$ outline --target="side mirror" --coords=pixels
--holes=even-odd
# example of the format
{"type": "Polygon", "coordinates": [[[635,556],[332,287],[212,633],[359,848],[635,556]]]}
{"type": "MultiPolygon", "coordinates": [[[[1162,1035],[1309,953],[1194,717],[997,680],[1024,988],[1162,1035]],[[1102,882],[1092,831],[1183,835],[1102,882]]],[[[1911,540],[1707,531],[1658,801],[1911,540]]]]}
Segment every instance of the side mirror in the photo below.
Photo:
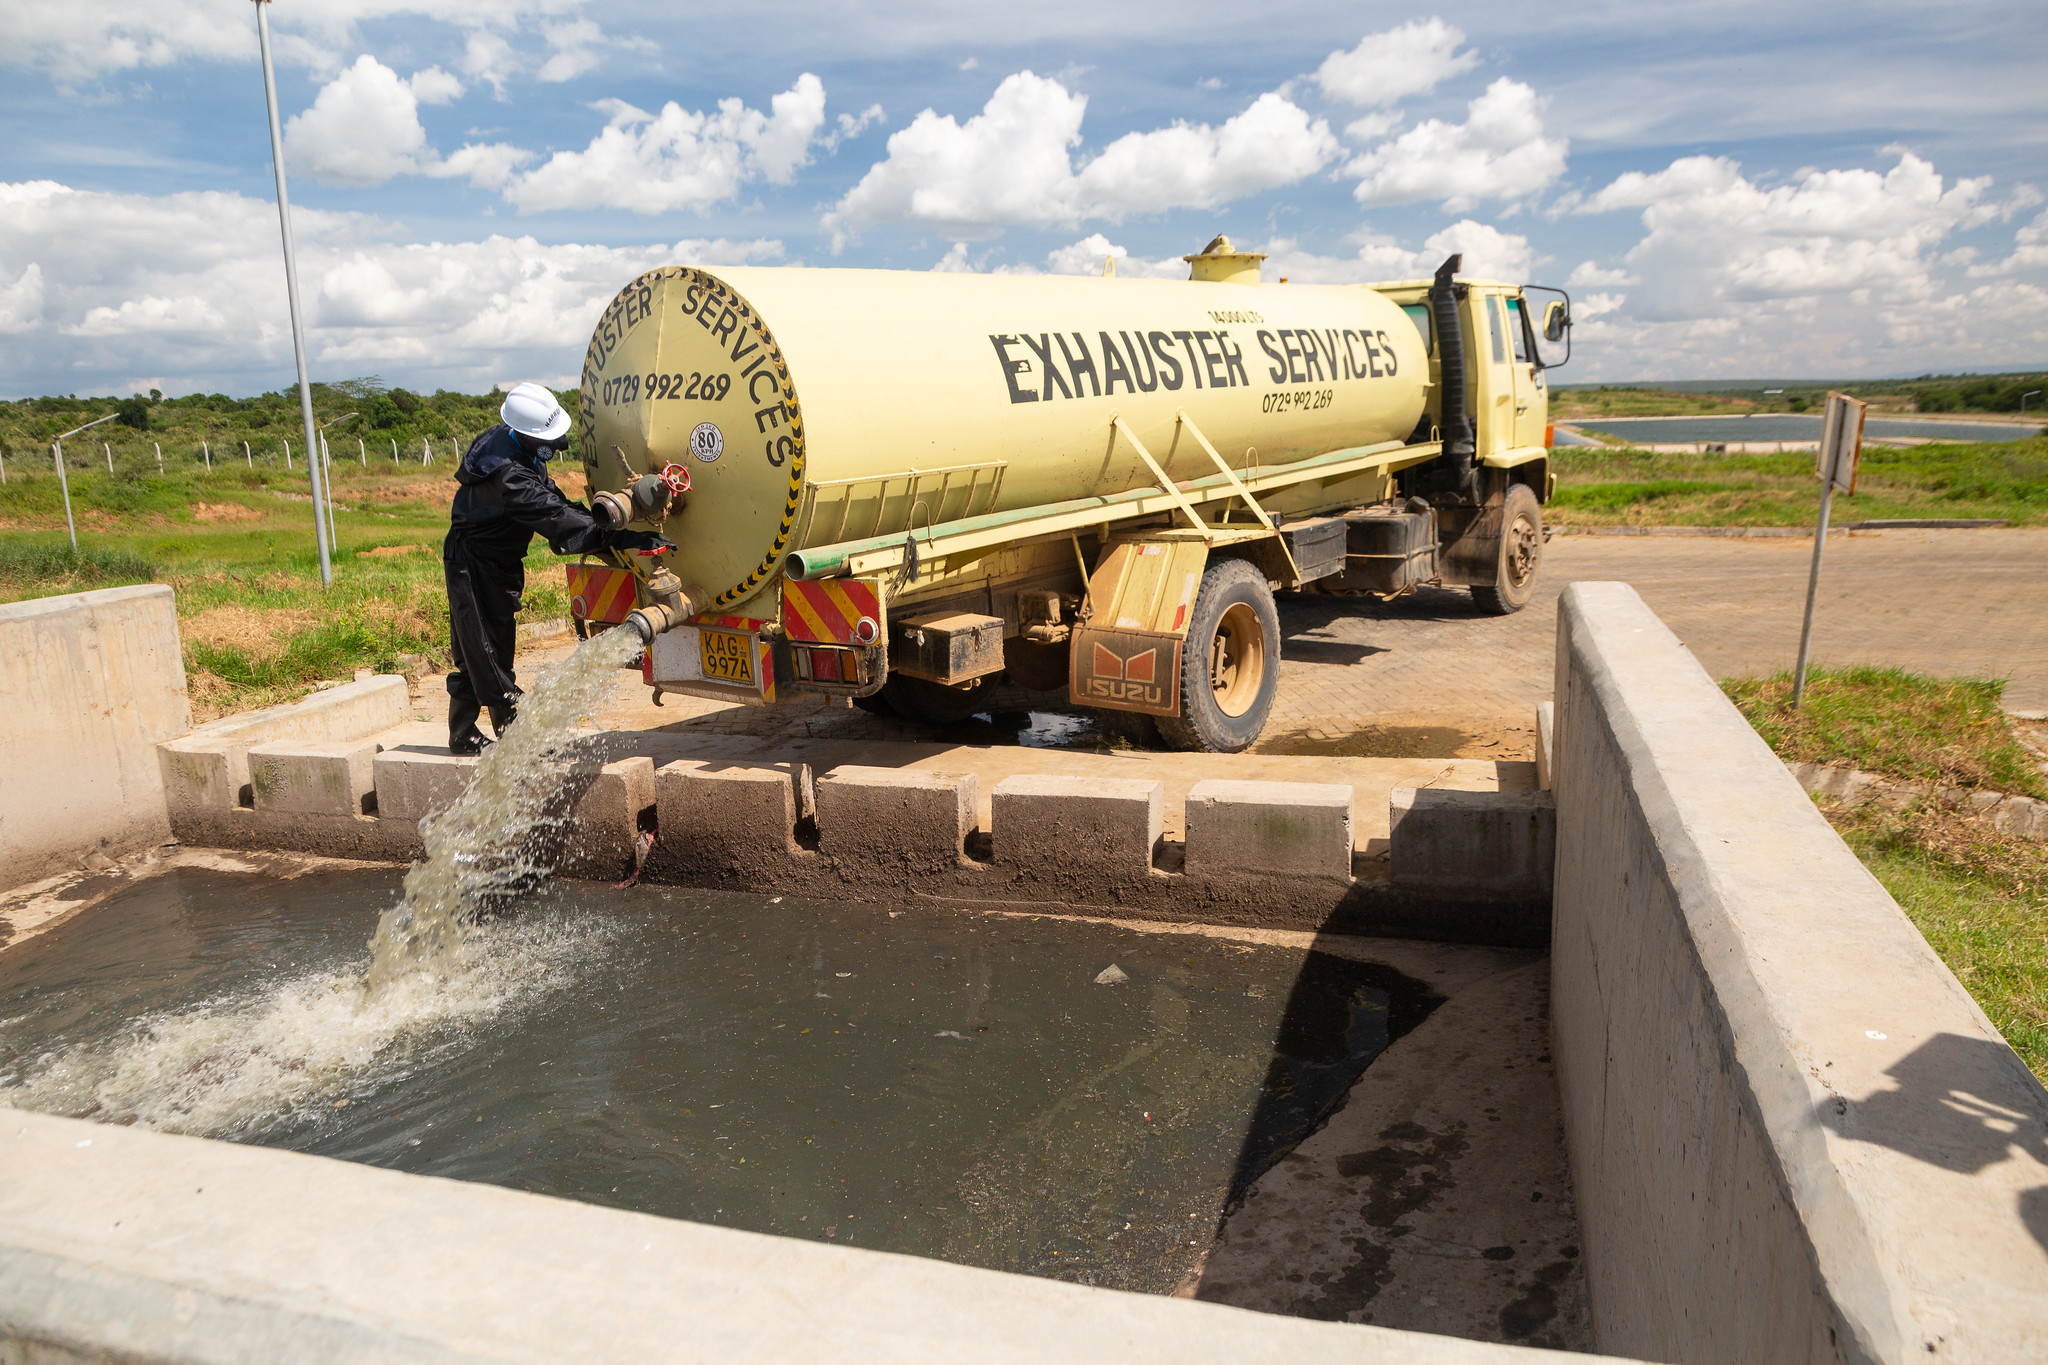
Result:
{"type": "Polygon", "coordinates": [[[1562,340],[1572,324],[1565,302],[1552,300],[1545,309],[1542,332],[1546,341],[1555,342],[1562,340]]]}

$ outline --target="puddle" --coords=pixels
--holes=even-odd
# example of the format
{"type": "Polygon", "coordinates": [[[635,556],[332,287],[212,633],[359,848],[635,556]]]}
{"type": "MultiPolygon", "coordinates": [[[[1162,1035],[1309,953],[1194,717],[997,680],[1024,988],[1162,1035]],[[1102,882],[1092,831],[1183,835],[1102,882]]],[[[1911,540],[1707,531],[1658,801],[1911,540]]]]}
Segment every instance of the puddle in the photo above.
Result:
{"type": "Polygon", "coordinates": [[[0,959],[0,1102],[194,1132],[677,1217],[1154,1293],[1168,1291],[1194,1269],[1235,1196],[1322,1122],[1379,1053],[1439,1003],[1427,987],[1387,967],[1305,951],[1059,921],[864,907],[659,888],[614,892],[558,883],[472,935],[486,961],[475,1000],[371,998],[383,1018],[350,1015],[367,936],[400,890],[397,874],[317,874],[287,882],[189,869],[141,883],[0,959]],[[1113,963],[1128,979],[1112,986],[1094,982],[1113,963]]]}

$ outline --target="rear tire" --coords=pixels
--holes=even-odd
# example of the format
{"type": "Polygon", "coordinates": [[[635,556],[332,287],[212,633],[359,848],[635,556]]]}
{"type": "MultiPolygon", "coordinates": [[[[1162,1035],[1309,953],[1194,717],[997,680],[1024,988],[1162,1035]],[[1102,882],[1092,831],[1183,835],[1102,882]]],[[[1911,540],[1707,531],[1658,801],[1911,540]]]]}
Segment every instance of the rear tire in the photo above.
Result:
{"type": "Polygon", "coordinates": [[[1487,614],[1506,615],[1520,611],[1534,596],[1543,548],[1542,511],[1532,490],[1524,484],[1509,485],[1503,506],[1494,585],[1473,585],[1470,590],[1475,604],[1487,614]]]}
{"type": "Polygon", "coordinates": [[[1241,559],[1222,559],[1211,563],[1203,576],[1182,653],[1180,714],[1158,717],[1159,734],[1172,747],[1188,751],[1240,752],[1258,739],[1276,698],[1280,663],[1280,630],[1273,594],[1262,570],[1241,559]]]}

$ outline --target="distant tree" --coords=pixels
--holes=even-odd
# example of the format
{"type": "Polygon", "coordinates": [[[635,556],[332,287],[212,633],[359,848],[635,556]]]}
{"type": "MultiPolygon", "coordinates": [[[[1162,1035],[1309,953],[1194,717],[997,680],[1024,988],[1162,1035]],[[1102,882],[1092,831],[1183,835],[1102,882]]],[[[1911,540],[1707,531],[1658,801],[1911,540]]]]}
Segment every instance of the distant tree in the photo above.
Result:
{"type": "Polygon", "coordinates": [[[385,397],[403,414],[410,416],[418,411],[421,400],[417,395],[403,388],[392,388],[385,397]]]}
{"type": "Polygon", "coordinates": [[[149,401],[137,395],[120,401],[117,408],[116,420],[121,424],[140,431],[150,430],[151,420],[149,401]]]}

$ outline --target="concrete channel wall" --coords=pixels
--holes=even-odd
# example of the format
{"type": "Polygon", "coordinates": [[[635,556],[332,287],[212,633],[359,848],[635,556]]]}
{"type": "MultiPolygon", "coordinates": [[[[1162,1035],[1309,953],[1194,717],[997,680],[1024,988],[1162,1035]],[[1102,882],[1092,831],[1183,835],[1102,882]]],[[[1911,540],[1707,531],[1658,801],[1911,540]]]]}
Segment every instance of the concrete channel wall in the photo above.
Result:
{"type": "Polygon", "coordinates": [[[1682,1362],[2033,1361],[2048,1359],[2048,1096],[1893,902],[1686,649],[1625,584],[1569,586],[1560,604],[1553,770],[1557,818],[1552,975],[1554,1046],[1597,1343],[1605,1351],[1682,1362]]]}
{"type": "Polygon", "coordinates": [[[0,605],[0,747],[8,780],[0,783],[0,888],[10,888],[163,842],[171,836],[155,746],[191,728],[172,589],[146,584],[0,605]]]}
{"type": "Polygon", "coordinates": [[[293,1153],[10,1112],[0,1127],[0,1362],[43,1365],[114,1361],[238,1365],[244,1362],[441,1361],[1000,1362],[1109,1362],[1396,1365],[1540,1365],[1560,1354],[1352,1324],[1319,1323],[1187,1300],[1099,1289],[890,1253],[741,1231],[293,1153]]]}

